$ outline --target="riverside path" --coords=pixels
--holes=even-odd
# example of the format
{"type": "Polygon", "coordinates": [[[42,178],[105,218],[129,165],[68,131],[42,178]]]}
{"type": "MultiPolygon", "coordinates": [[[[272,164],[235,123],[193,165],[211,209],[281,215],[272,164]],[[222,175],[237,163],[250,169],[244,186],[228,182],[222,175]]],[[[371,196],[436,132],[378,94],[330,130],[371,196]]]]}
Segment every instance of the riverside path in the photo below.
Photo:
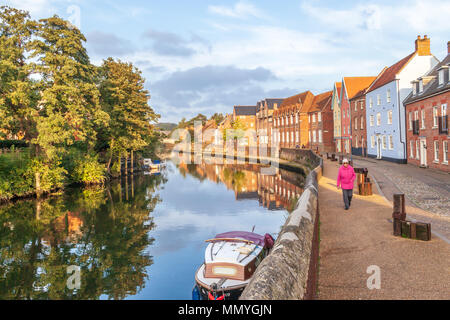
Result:
{"type": "MultiPolygon", "coordinates": [[[[344,210],[341,190],[337,190],[336,183],[338,164],[324,159],[324,171],[319,183],[320,235],[320,256],[318,294],[318,299],[450,299],[450,246],[445,237],[432,236],[431,241],[412,240],[393,236],[392,214],[393,208],[390,192],[399,192],[392,186],[386,186],[380,195],[378,186],[373,186],[373,196],[358,196],[356,187],[350,210],[344,210]],[[368,272],[370,266],[379,267],[380,289],[368,289],[368,279],[373,276],[373,272],[368,272]]],[[[406,213],[414,212],[418,218],[426,216],[433,217],[432,231],[436,220],[445,226],[450,223],[447,217],[414,207],[407,203],[406,213]]],[[[369,176],[372,170],[369,166],[369,176]]]]}

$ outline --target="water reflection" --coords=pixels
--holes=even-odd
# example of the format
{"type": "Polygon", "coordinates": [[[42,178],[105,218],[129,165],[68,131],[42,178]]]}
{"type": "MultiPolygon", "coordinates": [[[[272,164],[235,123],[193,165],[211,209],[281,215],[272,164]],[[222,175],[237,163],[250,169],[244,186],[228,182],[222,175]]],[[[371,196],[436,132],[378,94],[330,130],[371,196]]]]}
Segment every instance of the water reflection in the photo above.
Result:
{"type": "Polygon", "coordinates": [[[302,192],[304,177],[278,169],[270,175],[263,175],[258,164],[238,164],[228,161],[221,165],[175,165],[170,162],[161,174],[156,176],[139,175],[111,183],[105,188],[82,189],[76,188],[68,190],[61,196],[38,201],[21,201],[0,207],[0,299],[190,299],[195,272],[204,259],[204,241],[219,233],[234,230],[250,231],[254,226],[257,233],[270,233],[276,238],[279,231],[293,205],[302,192]],[[81,266],[81,287],[77,291],[67,288],[67,266],[81,266]]]}
{"type": "Polygon", "coordinates": [[[124,187],[118,182],[113,184],[106,189],[71,189],[64,196],[38,201],[23,201],[0,207],[0,299],[97,299],[103,296],[110,299],[122,299],[141,290],[148,279],[147,269],[153,262],[153,258],[146,250],[155,240],[147,235],[154,226],[153,218],[150,214],[160,200],[154,193],[164,179],[163,175],[158,177],[135,177],[123,182],[124,187]],[[82,280],[80,290],[69,290],[66,285],[68,276],[66,270],[71,264],[81,267],[82,280]]]}

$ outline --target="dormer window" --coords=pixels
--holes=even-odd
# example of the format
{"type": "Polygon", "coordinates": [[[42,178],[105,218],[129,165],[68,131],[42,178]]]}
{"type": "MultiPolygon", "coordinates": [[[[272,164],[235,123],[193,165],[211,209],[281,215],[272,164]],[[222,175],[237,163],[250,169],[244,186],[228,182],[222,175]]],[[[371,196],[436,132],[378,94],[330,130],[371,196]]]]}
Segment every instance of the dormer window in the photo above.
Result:
{"type": "Polygon", "coordinates": [[[416,82],[412,82],[412,85],[413,95],[416,95],[417,93],[417,91],[416,82]]]}
{"type": "Polygon", "coordinates": [[[423,92],[423,81],[421,78],[419,81],[419,94],[423,92]]]}
{"type": "Polygon", "coordinates": [[[440,69],[438,73],[438,84],[439,86],[444,84],[444,69],[440,69]]]}

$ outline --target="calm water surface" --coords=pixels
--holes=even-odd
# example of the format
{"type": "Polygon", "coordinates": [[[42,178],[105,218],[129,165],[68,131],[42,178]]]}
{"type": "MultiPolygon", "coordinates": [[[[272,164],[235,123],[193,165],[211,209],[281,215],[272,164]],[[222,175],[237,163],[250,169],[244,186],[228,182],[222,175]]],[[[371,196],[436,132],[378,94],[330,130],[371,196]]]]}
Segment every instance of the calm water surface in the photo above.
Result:
{"type": "Polygon", "coordinates": [[[254,226],[256,234],[270,233],[275,239],[302,190],[303,176],[277,169],[275,175],[261,175],[259,166],[254,164],[238,165],[231,163],[224,165],[176,165],[170,162],[160,175],[139,175],[116,181],[105,188],[90,189],[74,188],[67,190],[63,195],[40,201],[22,201],[0,207],[0,299],[190,299],[196,270],[203,262],[206,245],[204,240],[212,238],[219,233],[237,230],[251,231],[254,226]],[[79,290],[70,290],[67,286],[67,266],[78,265],[81,269],[81,286],[79,290]]]}

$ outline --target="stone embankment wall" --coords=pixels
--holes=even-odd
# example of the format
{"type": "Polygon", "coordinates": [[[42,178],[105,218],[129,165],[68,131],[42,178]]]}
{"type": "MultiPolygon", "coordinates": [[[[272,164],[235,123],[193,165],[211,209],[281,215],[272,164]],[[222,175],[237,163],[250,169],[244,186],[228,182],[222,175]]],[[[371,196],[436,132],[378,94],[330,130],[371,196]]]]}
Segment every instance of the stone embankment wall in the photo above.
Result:
{"type": "Polygon", "coordinates": [[[239,299],[244,300],[280,300],[313,299],[316,295],[318,264],[319,234],[318,180],[322,174],[323,164],[322,159],[309,150],[289,149],[281,149],[280,158],[291,161],[300,162],[308,162],[316,166],[308,175],[305,184],[304,191],[299,200],[294,211],[290,215],[282,228],[271,252],[258,267],[251,281],[239,299]]]}

